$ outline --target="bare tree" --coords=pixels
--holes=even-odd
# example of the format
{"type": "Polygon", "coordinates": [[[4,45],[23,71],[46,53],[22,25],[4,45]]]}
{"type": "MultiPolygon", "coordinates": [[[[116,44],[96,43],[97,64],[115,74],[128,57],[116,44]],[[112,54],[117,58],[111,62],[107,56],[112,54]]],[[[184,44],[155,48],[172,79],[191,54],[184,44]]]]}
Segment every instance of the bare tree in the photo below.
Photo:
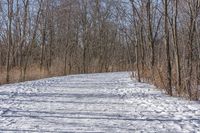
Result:
{"type": "Polygon", "coordinates": [[[7,54],[6,69],[6,82],[9,83],[10,77],[10,56],[12,55],[10,55],[12,43],[13,43],[12,38],[12,28],[13,12],[13,0],[7,0],[8,17],[8,43],[7,54]]]}
{"type": "Polygon", "coordinates": [[[172,78],[171,73],[171,65],[170,52],[169,37],[168,17],[168,0],[165,0],[164,3],[164,15],[165,31],[165,39],[166,55],[166,59],[167,75],[167,88],[166,88],[169,95],[172,96],[172,86],[171,82],[172,78]]]}

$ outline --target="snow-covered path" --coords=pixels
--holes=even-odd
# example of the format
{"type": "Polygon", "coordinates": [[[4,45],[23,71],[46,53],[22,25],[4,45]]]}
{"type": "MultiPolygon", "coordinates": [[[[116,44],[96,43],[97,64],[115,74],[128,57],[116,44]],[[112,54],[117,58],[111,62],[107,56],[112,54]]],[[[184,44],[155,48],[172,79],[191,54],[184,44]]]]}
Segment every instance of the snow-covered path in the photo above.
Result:
{"type": "Polygon", "coordinates": [[[192,102],[166,96],[152,86],[144,83],[139,83],[134,80],[131,80],[128,72],[120,72],[116,73],[91,74],[85,75],[74,75],[63,77],[58,77],[14,84],[6,85],[0,87],[0,132],[82,132],[118,132],[122,133],[129,132],[175,132],[200,132],[200,104],[196,102],[192,102]]]}

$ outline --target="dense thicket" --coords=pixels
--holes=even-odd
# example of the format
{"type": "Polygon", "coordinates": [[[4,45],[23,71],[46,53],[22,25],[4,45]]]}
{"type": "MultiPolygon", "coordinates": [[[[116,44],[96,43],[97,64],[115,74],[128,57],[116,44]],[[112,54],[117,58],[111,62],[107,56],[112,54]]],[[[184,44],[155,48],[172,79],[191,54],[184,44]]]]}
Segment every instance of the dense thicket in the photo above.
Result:
{"type": "Polygon", "coordinates": [[[119,10],[121,5],[119,1],[106,0],[102,1],[96,0],[1,0],[1,16],[0,20],[1,24],[0,31],[1,29],[0,44],[0,54],[1,78],[5,79],[7,83],[13,80],[13,79],[21,81],[32,78],[36,78],[51,75],[64,75],[74,73],[81,73],[98,72],[111,71],[126,70],[128,66],[127,58],[128,48],[126,47],[124,33],[120,30],[122,23],[122,19],[123,17],[119,10]]]}
{"type": "Polygon", "coordinates": [[[0,83],[21,81],[50,76],[57,75],[63,75],[75,73],[80,73],[101,72],[127,70],[135,71],[134,76],[137,76],[138,81],[148,81],[163,89],[170,95],[175,95],[186,96],[192,99],[198,99],[198,86],[200,83],[200,51],[199,14],[200,4],[199,0],[118,0],[0,0],[0,83]]]}
{"type": "Polygon", "coordinates": [[[135,0],[130,0],[132,7],[132,25],[133,25],[132,29],[133,33],[131,36],[137,46],[135,48],[138,54],[136,54],[138,67],[137,68],[137,74],[140,81],[140,77],[147,79],[152,82],[157,86],[164,89],[169,95],[176,95],[189,97],[191,99],[198,99],[198,95],[200,80],[200,45],[199,41],[200,37],[199,31],[200,25],[199,26],[200,19],[199,18],[200,0],[135,0]]]}

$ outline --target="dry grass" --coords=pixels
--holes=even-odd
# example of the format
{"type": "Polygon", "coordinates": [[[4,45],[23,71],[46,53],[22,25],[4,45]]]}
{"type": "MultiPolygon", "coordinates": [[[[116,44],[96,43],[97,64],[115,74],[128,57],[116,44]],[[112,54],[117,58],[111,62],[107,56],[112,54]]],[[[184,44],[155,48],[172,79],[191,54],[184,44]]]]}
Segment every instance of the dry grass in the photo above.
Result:
{"type": "MultiPolygon", "coordinates": [[[[39,65],[33,65],[29,66],[26,72],[26,79],[24,80],[32,80],[39,79],[43,78],[48,77],[59,75],[60,71],[55,71],[54,73],[50,74],[48,73],[47,69],[42,69],[42,72],[40,69],[39,65]]],[[[15,83],[20,81],[20,69],[17,67],[15,67],[11,69],[10,72],[10,82],[8,83],[15,83]]],[[[0,75],[0,84],[5,84],[6,82],[6,72],[5,68],[2,68],[0,75]]]]}
{"type": "MultiPolygon", "coordinates": [[[[40,68],[41,67],[37,64],[30,65],[27,69],[25,77],[25,81],[27,81],[39,79],[56,76],[61,76],[65,75],[64,72],[64,65],[62,62],[58,61],[54,61],[52,66],[51,67],[50,71],[49,71],[45,68],[44,67],[41,71],[40,68]]],[[[10,82],[8,83],[13,83],[20,82],[20,69],[19,67],[15,67],[10,70],[10,82]]],[[[6,71],[5,67],[0,67],[0,85],[6,83],[6,71]]],[[[67,71],[66,69],[67,74],[79,74],[83,71],[80,70],[81,67],[71,67],[71,70],[69,70],[69,66],[67,66],[67,71]]],[[[117,65],[113,66],[110,66],[108,70],[103,69],[102,72],[107,72],[120,71],[124,71],[128,69],[126,68],[119,68],[119,66],[115,66],[117,65]]],[[[99,68],[97,64],[96,66],[89,67],[88,73],[92,73],[99,72],[99,68]]]]}
{"type": "MultiPolygon", "coordinates": [[[[162,65],[160,66],[156,66],[156,69],[154,69],[153,74],[152,76],[152,71],[148,67],[144,67],[143,71],[142,69],[141,72],[141,79],[146,82],[154,84],[156,87],[161,89],[165,91],[166,93],[168,88],[166,86],[167,80],[166,73],[166,69],[164,65],[162,67],[162,65]]],[[[173,95],[176,96],[180,96],[188,98],[192,100],[195,100],[199,98],[200,97],[198,87],[197,79],[193,78],[191,80],[191,87],[190,85],[191,92],[191,96],[189,96],[188,86],[187,88],[184,78],[182,76],[182,87],[181,92],[179,95],[176,86],[177,82],[176,77],[176,72],[175,67],[173,67],[172,72],[172,81],[173,95]]],[[[191,74],[195,77],[195,73],[191,74]]]]}

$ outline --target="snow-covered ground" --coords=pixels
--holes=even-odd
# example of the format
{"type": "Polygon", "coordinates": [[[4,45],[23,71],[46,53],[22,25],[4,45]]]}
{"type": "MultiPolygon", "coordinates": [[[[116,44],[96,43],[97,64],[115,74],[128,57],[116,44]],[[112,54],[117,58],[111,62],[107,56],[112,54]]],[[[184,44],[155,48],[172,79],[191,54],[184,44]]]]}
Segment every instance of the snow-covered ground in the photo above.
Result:
{"type": "Polygon", "coordinates": [[[176,133],[181,132],[200,132],[200,104],[197,102],[193,102],[167,96],[154,88],[154,86],[143,83],[139,83],[134,80],[131,80],[128,72],[120,72],[116,73],[91,74],[85,75],[74,75],[63,77],[59,77],[6,85],[0,86],[0,132],[82,132],[110,132],[108,133],[117,132],[123,133],[130,132],[172,132],[176,133]]]}

